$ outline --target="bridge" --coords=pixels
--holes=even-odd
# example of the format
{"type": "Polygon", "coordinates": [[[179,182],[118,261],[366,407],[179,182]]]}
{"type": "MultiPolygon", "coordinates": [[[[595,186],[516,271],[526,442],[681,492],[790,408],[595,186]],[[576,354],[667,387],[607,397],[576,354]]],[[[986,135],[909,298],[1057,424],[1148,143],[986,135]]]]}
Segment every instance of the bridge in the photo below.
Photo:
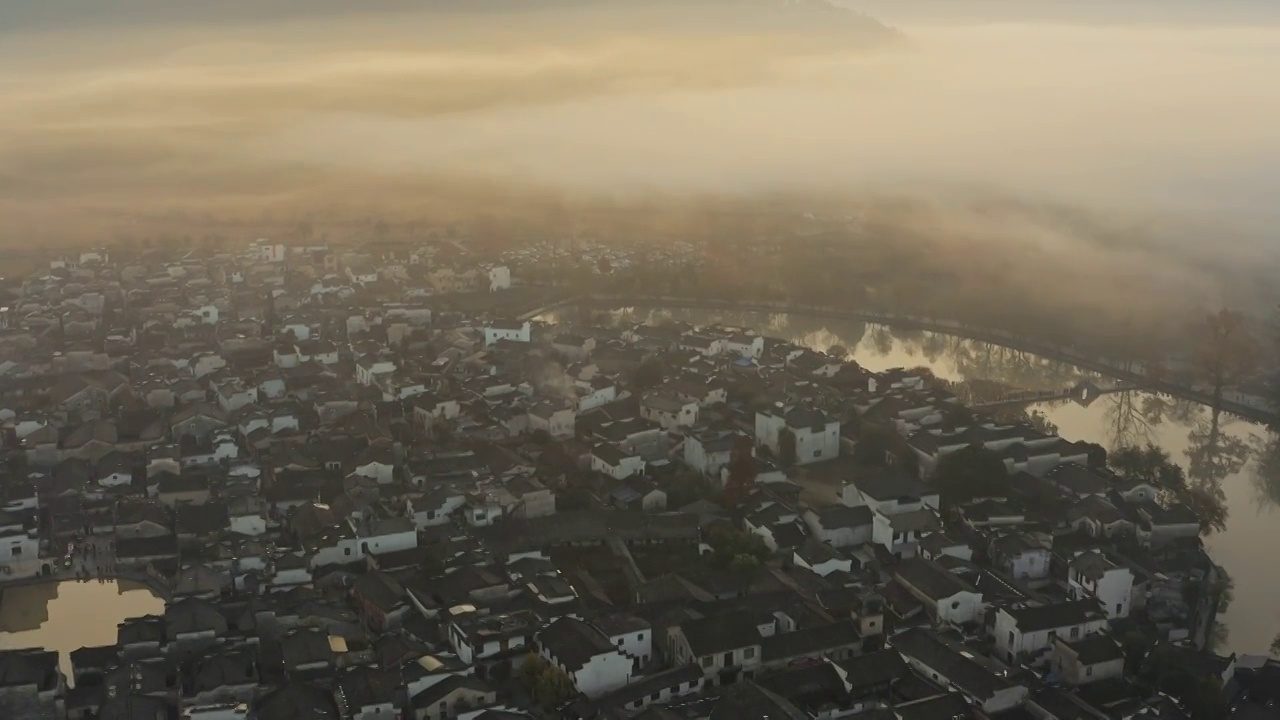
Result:
{"type": "MultiPolygon", "coordinates": [[[[524,313],[520,319],[532,319],[543,314],[568,307],[654,307],[802,315],[814,317],[851,320],[900,328],[945,334],[998,345],[1074,366],[1116,379],[1132,390],[1138,389],[1170,395],[1210,406],[1254,422],[1271,423],[1280,420],[1278,413],[1221,398],[1215,399],[1211,393],[1164,379],[1152,378],[1124,363],[1099,356],[1086,354],[1079,349],[1036,340],[1001,330],[972,325],[953,320],[872,310],[782,302],[740,301],[673,296],[585,294],[571,296],[524,313]]],[[[1018,403],[1030,402],[1019,398],[1018,403]]],[[[1122,392],[1118,389],[1107,392],[1122,392]]]]}
{"type": "Polygon", "coordinates": [[[1048,390],[1012,392],[998,398],[966,403],[971,408],[975,410],[997,409],[1058,400],[1070,400],[1086,406],[1090,404],[1096,399],[1105,395],[1143,389],[1121,383],[1103,389],[1091,383],[1082,382],[1071,388],[1048,390]]]}

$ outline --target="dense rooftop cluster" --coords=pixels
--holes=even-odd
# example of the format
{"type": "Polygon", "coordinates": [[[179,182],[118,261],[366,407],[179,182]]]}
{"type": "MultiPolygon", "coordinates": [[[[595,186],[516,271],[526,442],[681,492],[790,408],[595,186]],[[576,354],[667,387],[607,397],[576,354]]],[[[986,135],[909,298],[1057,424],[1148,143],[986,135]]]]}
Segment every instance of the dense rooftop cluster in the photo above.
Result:
{"type": "MultiPolygon", "coordinates": [[[[15,284],[0,317],[0,407],[6,453],[0,495],[0,558],[10,582],[69,577],[67,557],[89,542],[111,557],[98,571],[147,582],[167,600],[164,614],[123,621],[115,645],[71,652],[73,689],[58,668],[58,653],[36,649],[0,651],[0,717],[311,720],[565,718],[619,720],[830,718],[896,719],[1189,717],[1189,707],[1134,681],[1134,646],[1179,653],[1210,675],[1235,682],[1236,661],[1202,652],[1213,621],[1217,570],[1200,544],[1200,519],[1161,488],[1112,475],[1085,444],[974,414],[920,371],[868,372],[854,362],[738,328],[539,323],[502,257],[485,259],[450,241],[403,250],[347,251],[259,242],[242,252],[166,258],[86,252],[15,284]],[[947,457],[980,448],[999,460],[1008,477],[1007,492],[951,497],[934,482],[947,457]]],[[[600,274],[629,259],[615,253],[597,263],[600,274]]]]}

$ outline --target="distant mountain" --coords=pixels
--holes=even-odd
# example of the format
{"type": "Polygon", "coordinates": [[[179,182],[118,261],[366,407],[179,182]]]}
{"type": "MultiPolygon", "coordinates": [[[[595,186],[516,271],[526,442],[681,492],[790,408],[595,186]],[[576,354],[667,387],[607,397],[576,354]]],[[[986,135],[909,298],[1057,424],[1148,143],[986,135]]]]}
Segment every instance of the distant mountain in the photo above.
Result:
{"type": "Polygon", "coordinates": [[[822,0],[362,0],[358,3],[347,0],[19,0],[0,0],[0,35],[37,31],[180,24],[188,25],[247,24],[313,20],[348,16],[414,12],[437,13],[454,16],[571,11],[639,12],[647,16],[668,15],[676,21],[683,15],[700,16],[713,12],[730,23],[735,19],[752,22],[763,19],[785,22],[839,23],[839,30],[853,29],[871,34],[890,33],[889,29],[867,16],[822,0]]]}

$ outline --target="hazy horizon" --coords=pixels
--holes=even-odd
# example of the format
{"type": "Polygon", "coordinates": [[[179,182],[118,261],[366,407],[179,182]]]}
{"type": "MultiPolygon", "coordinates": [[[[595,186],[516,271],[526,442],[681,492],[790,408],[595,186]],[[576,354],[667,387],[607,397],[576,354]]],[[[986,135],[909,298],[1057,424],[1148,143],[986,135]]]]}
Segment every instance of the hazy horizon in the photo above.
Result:
{"type": "MultiPolygon", "coordinates": [[[[1,240],[114,237],[138,218],[169,214],[209,223],[273,214],[421,218],[491,212],[511,196],[625,203],[637,199],[749,198],[764,195],[843,197],[853,206],[906,196],[933,210],[920,222],[946,238],[953,210],[961,224],[954,234],[978,251],[1070,257],[1089,249],[1092,264],[1124,282],[1126,274],[1164,274],[1209,304],[1258,285],[1276,267],[1279,212],[1270,201],[1280,181],[1280,91],[1264,81],[1280,66],[1280,24],[1238,25],[1260,6],[1247,0],[1228,4],[1220,24],[1208,13],[1162,16],[1146,0],[1120,4],[1145,21],[1115,20],[1117,8],[1099,9],[1099,24],[1080,24],[1080,6],[1058,21],[1042,2],[1011,9],[998,1],[968,0],[950,8],[973,7],[971,21],[926,21],[938,3],[911,0],[886,11],[885,3],[844,0],[844,6],[887,13],[900,36],[861,20],[835,31],[825,19],[783,25],[718,0],[682,10],[571,0],[547,0],[536,12],[502,13],[506,0],[487,0],[481,12],[458,12],[442,0],[426,11],[407,11],[400,0],[378,0],[374,11],[354,14],[343,4],[278,4],[266,21],[251,22],[244,2],[129,23],[130,14],[110,19],[111,33],[93,34],[96,15],[34,14],[0,37],[0,207],[11,219],[1,240]],[[1043,221],[1044,208],[1087,216],[1093,237],[1075,236],[1081,225],[1043,221]]],[[[130,0],[139,17],[153,0],[130,0]]]]}

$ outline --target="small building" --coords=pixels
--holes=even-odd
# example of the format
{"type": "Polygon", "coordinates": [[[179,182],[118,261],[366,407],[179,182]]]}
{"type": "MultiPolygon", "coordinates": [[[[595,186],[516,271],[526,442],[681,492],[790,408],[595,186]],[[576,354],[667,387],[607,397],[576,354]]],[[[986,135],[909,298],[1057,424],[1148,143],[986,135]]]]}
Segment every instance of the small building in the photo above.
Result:
{"type": "Polygon", "coordinates": [[[1071,560],[1068,566],[1068,586],[1072,598],[1077,600],[1094,599],[1101,605],[1109,618],[1113,620],[1128,617],[1132,607],[1134,574],[1127,566],[1119,564],[1100,551],[1091,551],[1082,554],[1071,560]]]}
{"type": "Polygon", "coordinates": [[[1125,660],[1123,650],[1110,634],[1098,633],[1076,641],[1054,638],[1052,661],[1052,669],[1068,685],[1080,685],[1123,676],[1125,660]]]}
{"type": "Polygon", "coordinates": [[[1062,638],[1071,643],[1107,628],[1108,618],[1095,600],[1080,600],[1041,605],[1023,604],[997,608],[993,628],[996,652],[1006,661],[1012,664],[1024,662],[1034,665],[1048,663],[1048,651],[1052,648],[1053,638],[1062,638]]]}
{"type": "Polygon", "coordinates": [[[563,617],[550,624],[537,635],[538,653],[550,664],[562,670],[570,677],[578,691],[590,698],[595,698],[627,685],[631,681],[633,661],[596,628],[572,617],[563,617]]]}
{"type": "Polygon", "coordinates": [[[531,342],[531,325],[530,321],[508,320],[496,320],[485,326],[483,330],[484,336],[484,345],[489,348],[502,340],[506,340],[514,342],[527,343],[531,342]]]}
{"type": "Polygon", "coordinates": [[[947,570],[935,561],[917,557],[903,560],[894,571],[894,579],[922,602],[935,624],[965,624],[978,622],[983,612],[982,594],[970,584],[947,570]]]}

